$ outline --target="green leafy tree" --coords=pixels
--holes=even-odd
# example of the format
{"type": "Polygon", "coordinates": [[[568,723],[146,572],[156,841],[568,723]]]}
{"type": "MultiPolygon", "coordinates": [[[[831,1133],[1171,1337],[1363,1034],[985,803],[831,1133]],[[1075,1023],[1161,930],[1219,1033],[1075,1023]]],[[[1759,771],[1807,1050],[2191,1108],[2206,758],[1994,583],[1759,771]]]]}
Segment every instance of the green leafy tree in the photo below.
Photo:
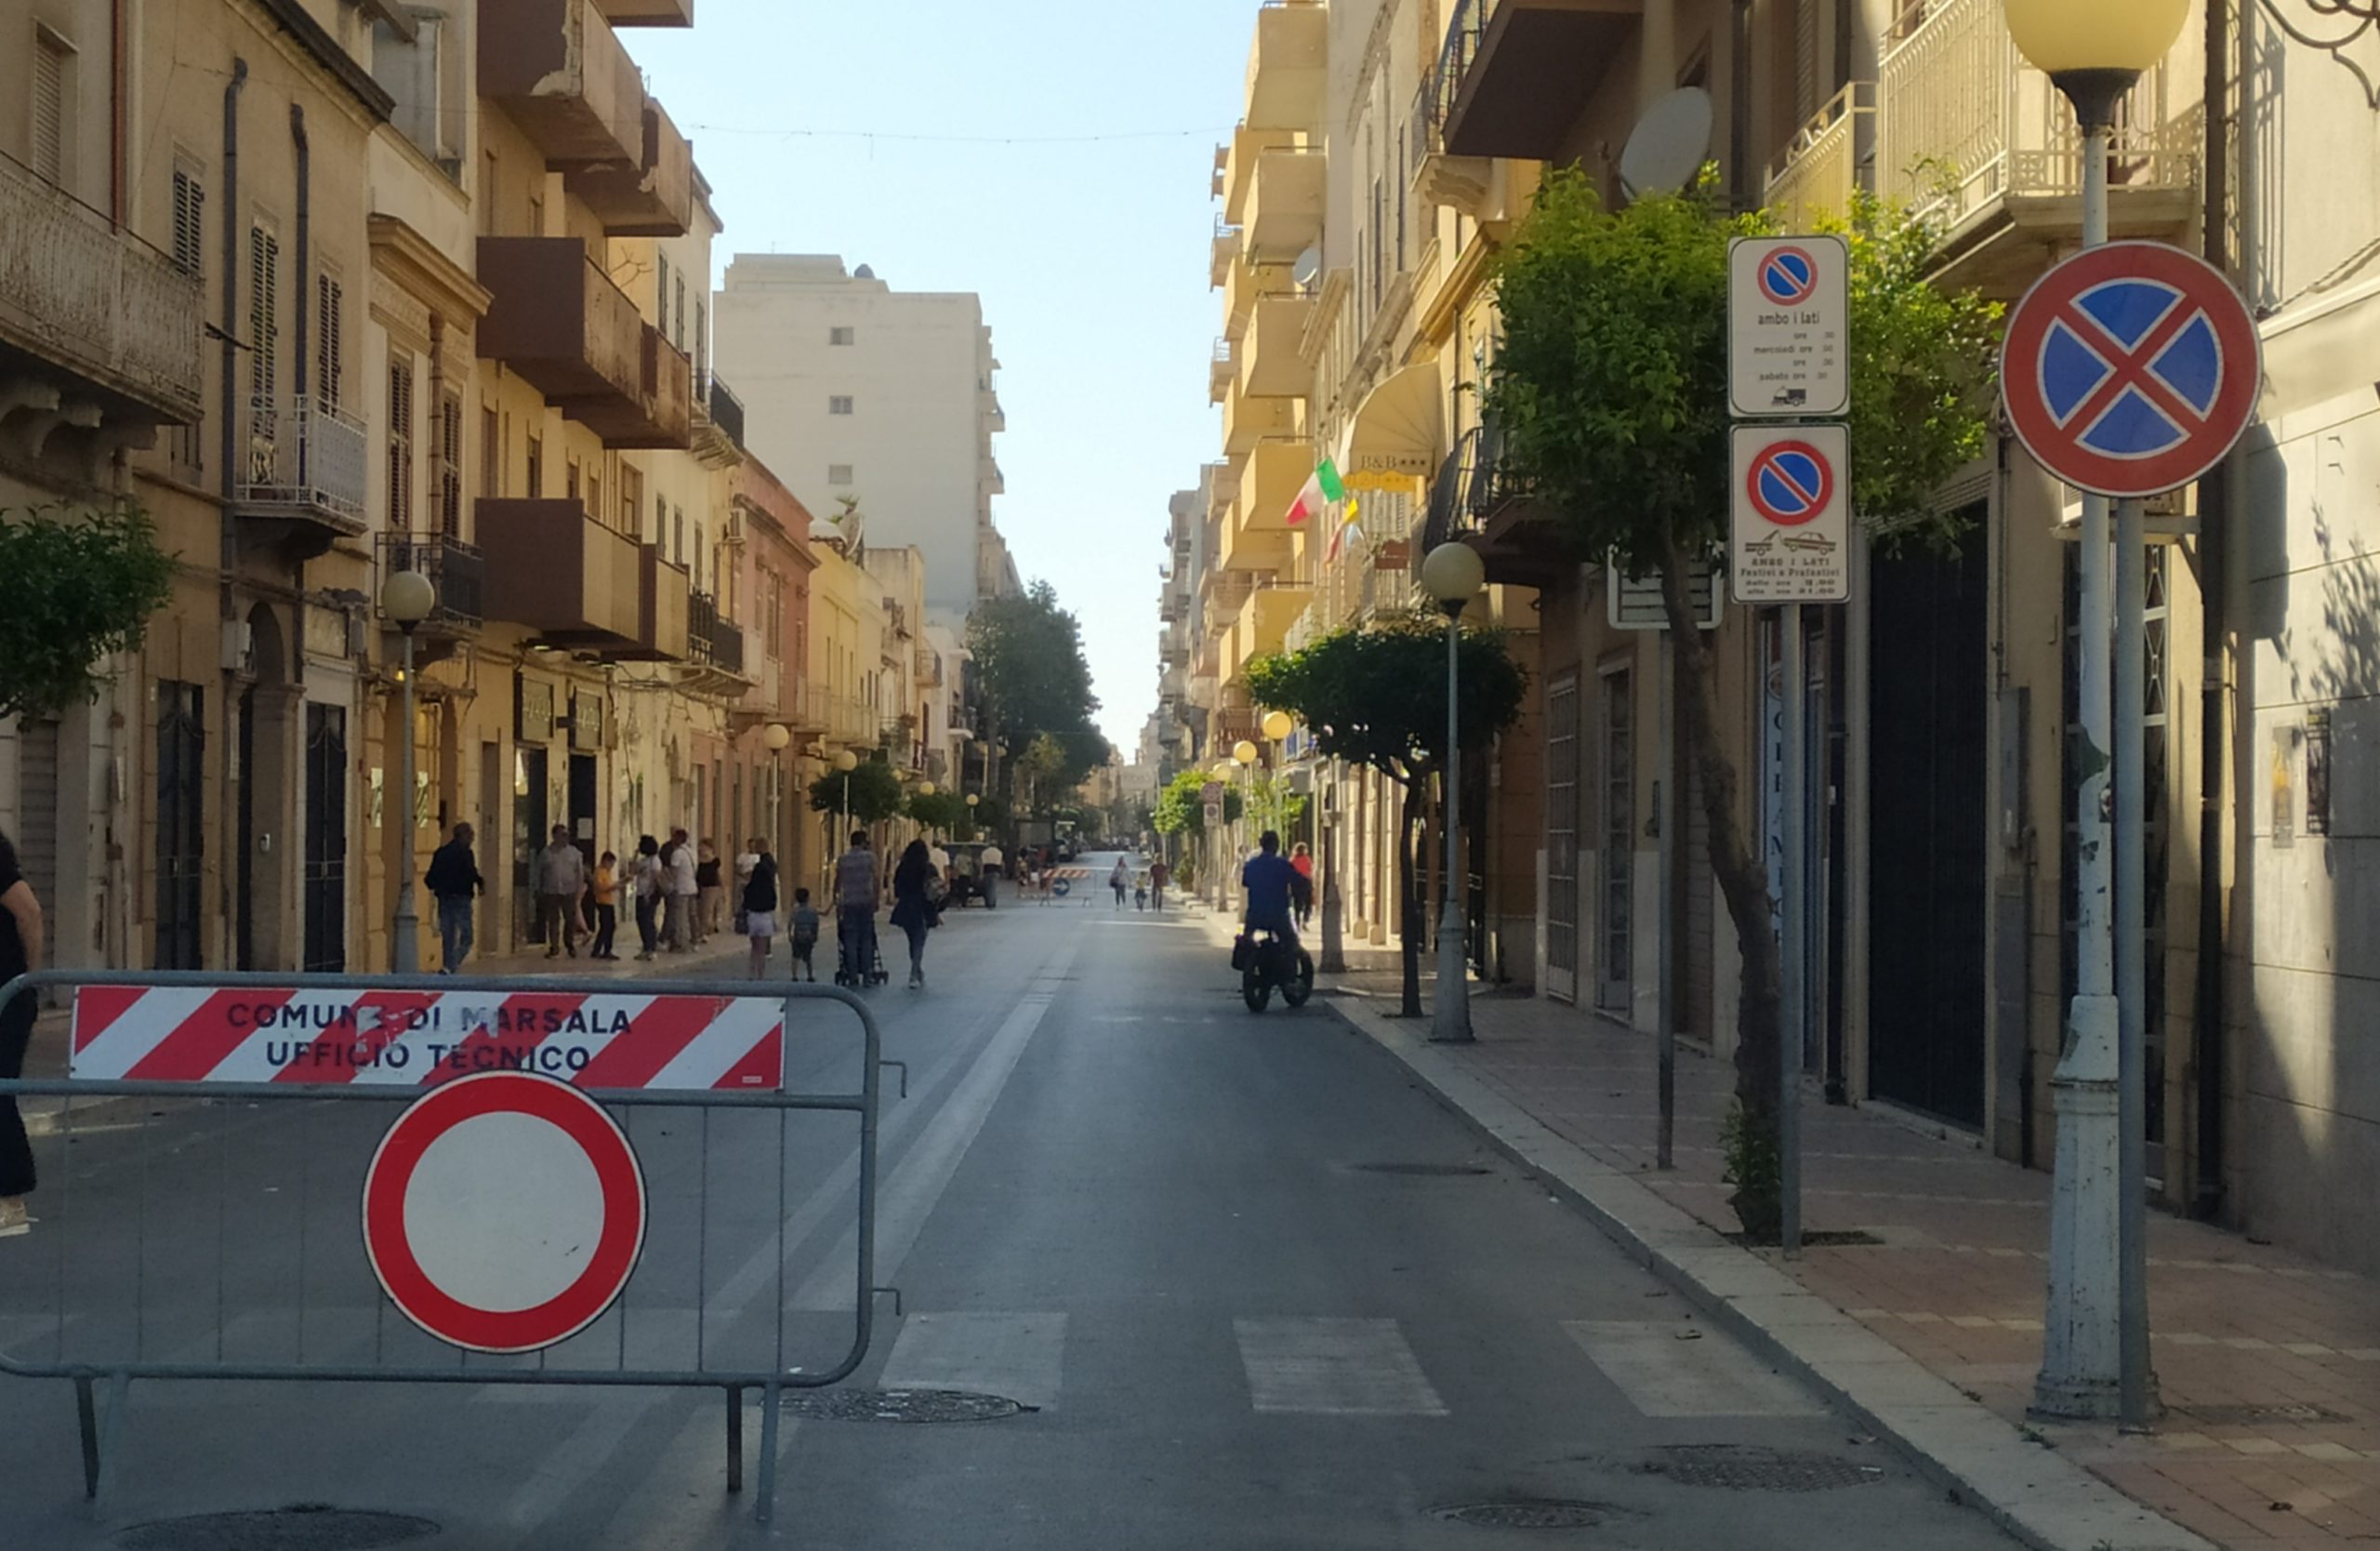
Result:
{"type": "Polygon", "coordinates": [[[1285,844],[1307,810],[1307,798],[1294,791],[1286,774],[1250,772],[1245,781],[1247,809],[1253,827],[1259,833],[1269,830],[1283,836],[1285,844]]]}
{"type": "Polygon", "coordinates": [[[959,794],[940,789],[930,795],[912,791],[906,799],[906,811],[910,818],[925,829],[945,833],[962,840],[971,839],[970,811],[959,794]]]}
{"type": "Polygon", "coordinates": [[[855,768],[848,773],[830,770],[813,781],[810,794],[812,809],[822,813],[845,814],[855,823],[873,827],[902,814],[906,797],[891,765],[876,756],[862,757],[855,768]]]}
{"type": "Polygon", "coordinates": [[[1065,744],[1057,736],[1046,733],[1037,736],[1013,761],[1012,765],[1012,786],[1025,811],[1057,817],[1051,801],[1080,781],[1078,775],[1072,782],[1065,779],[1071,759],[1065,744]]]}
{"type": "MultiPolygon", "coordinates": [[[[1310,728],[1321,754],[1373,768],[1395,783],[1403,792],[1403,815],[1397,853],[1403,957],[1403,1011],[1408,1017],[1421,1015],[1420,959],[1424,920],[1416,891],[1418,871],[1414,854],[1431,783],[1442,771],[1447,728],[1445,625],[1441,619],[1417,613],[1333,633],[1293,654],[1260,656],[1247,666],[1247,684],[1257,705],[1293,712],[1310,728]]],[[[1461,683],[1459,740],[1463,749],[1483,748],[1520,715],[1527,676],[1496,632],[1465,630],[1457,647],[1461,683]]]]}
{"type": "MultiPolygon", "coordinates": [[[[1012,749],[1026,750],[1047,736],[1061,754],[1057,765],[1037,775],[1046,794],[1070,789],[1110,756],[1111,747],[1091,721],[1099,707],[1076,616],[1062,607],[1050,583],[1037,580],[1022,594],[978,603],[969,620],[968,643],[979,712],[978,735],[992,740],[1005,739],[1012,749]]],[[[1023,794],[1021,761],[1009,766],[1011,793],[1023,794]]]]}
{"type": "Polygon", "coordinates": [[[146,622],[170,600],[175,560],[158,545],[153,525],[139,506],[121,502],[96,508],[46,507],[0,510],[0,716],[41,718],[95,700],[111,680],[107,658],[142,644],[146,622]]]}
{"type": "MultiPolygon", "coordinates": [[[[1151,826],[1159,835],[1186,837],[1194,841],[1205,835],[1203,790],[1210,776],[1194,769],[1181,772],[1160,791],[1151,817],[1151,826]]],[[[1242,800],[1237,789],[1226,786],[1223,806],[1225,823],[1236,822],[1242,813],[1242,800]]]]}
{"type": "MultiPolygon", "coordinates": [[[[1486,412],[1502,432],[1506,471],[1556,515],[1562,541],[1586,556],[1610,555],[1633,576],[1659,570],[1675,653],[1680,711],[1702,783],[1712,870],[1743,948],[1736,1067],[1742,1149],[1774,1154],[1780,1053],[1778,965],[1766,871],[1738,814],[1739,774],[1719,732],[1711,650],[1694,622],[1686,579],[1693,563],[1720,546],[1728,523],[1727,242],[1771,229],[1765,216],[1728,216],[1712,199],[1709,181],[1694,194],[1646,198],[1619,212],[1605,209],[1590,181],[1573,172],[1551,175],[1495,271],[1505,338],[1486,391],[1486,412]]],[[[1898,208],[1861,195],[1839,225],[1850,245],[1851,502],[1855,517],[1884,546],[1948,540],[1956,530],[1929,502],[1943,480],[1985,449],[1999,310],[1978,298],[1927,284],[1937,234],[1898,208]]],[[[1749,1235],[1773,1239],[1780,1226],[1774,1170],[1745,1170],[1731,1201],[1749,1235]]]]}

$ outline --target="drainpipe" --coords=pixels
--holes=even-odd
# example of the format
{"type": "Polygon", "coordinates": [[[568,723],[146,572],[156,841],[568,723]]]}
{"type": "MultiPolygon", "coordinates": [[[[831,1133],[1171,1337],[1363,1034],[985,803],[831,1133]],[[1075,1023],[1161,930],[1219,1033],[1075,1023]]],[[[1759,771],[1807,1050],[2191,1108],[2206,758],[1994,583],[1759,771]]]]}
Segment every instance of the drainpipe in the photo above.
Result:
{"type": "MultiPolygon", "coordinates": [[[[310,387],[311,150],[302,105],[291,104],[290,126],[295,159],[295,272],[294,321],[296,401],[304,413],[300,422],[302,433],[298,450],[300,484],[308,486],[315,445],[315,428],[308,401],[310,387]]],[[[290,637],[290,683],[302,685],[307,627],[304,560],[291,562],[293,627],[290,637]]]]}
{"type": "Polygon", "coordinates": [[[123,0],[112,0],[110,8],[110,217],[118,227],[126,223],[127,143],[126,123],[127,52],[123,0]]]}
{"type": "MultiPolygon", "coordinates": [[[[2225,949],[2222,851],[2227,700],[2225,606],[2227,522],[2238,457],[2235,452],[2199,481],[2199,579],[2202,594],[2202,738],[2199,855],[2200,879],[2192,1041],[2197,1089],[2192,1214],[2204,1220],[2216,1216],[2224,1203],[2223,1164],[2225,949]]],[[[2208,261],[2228,270],[2224,236],[2228,219],[2228,99],[2233,43],[2228,6],[2213,3],[2206,7],[2204,59],[2205,139],[2202,154],[2202,250],[2208,261]]]]}
{"type": "Polygon", "coordinates": [[[1752,0],[1732,0],[1729,63],[1728,185],[1733,208],[1744,212],[1757,207],[1758,196],[1751,163],[1752,0]]]}
{"type": "MultiPolygon", "coordinates": [[[[233,584],[240,560],[235,504],[238,447],[237,365],[241,333],[238,317],[240,247],[238,155],[238,103],[247,77],[247,61],[235,56],[223,100],[222,344],[218,424],[219,538],[218,630],[226,735],[222,738],[218,838],[237,834],[233,805],[237,738],[229,735],[228,722],[236,669],[227,652],[237,613],[233,584]]],[[[230,915],[228,882],[222,891],[226,925],[230,915]]]]}

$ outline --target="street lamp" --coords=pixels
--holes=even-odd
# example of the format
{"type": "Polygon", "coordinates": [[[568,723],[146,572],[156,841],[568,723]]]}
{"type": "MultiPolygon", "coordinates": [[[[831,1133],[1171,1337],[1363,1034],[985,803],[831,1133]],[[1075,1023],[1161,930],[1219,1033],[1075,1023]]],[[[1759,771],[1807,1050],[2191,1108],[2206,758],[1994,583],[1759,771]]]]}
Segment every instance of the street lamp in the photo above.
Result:
{"type": "MultiPolygon", "coordinates": [[[[2109,577],[2110,514],[2107,497],[2085,494],[2080,521],[2077,723],[2089,759],[2076,790],[2076,982],[2063,1054],[2051,1081],[2057,1131],[2044,1354],[2032,1408],[2047,1415],[2147,1421],[2150,1412],[2143,1209],[2145,1037],[2140,905],[2144,563],[2139,501],[2121,501],[2114,514],[2115,577],[2109,577]],[[2115,833],[2111,838],[2107,802],[2109,764],[2115,769],[2115,833]],[[2116,857],[2122,856],[2127,886],[2116,888],[2116,857]]],[[[2125,92],[2175,46],[2187,19],[2190,0],[2132,0],[2122,6],[2082,6],[2068,0],[2005,0],[2006,20],[2015,44],[2073,103],[2082,138],[2082,245],[2109,241],[2108,155],[2115,111],[2125,92]]]]}
{"type": "Polygon", "coordinates": [[[1460,541],[1439,544],[1424,558],[1421,572],[1421,587],[1447,614],[1447,670],[1448,728],[1443,757],[1445,851],[1443,901],[1438,938],[1438,965],[1431,1038],[1434,1041],[1464,1042],[1472,1041],[1461,910],[1457,890],[1460,850],[1460,694],[1459,648],[1461,615],[1485,584],[1484,563],[1476,551],[1460,541]]]}
{"type": "Polygon", "coordinates": [[[402,762],[399,792],[401,803],[398,889],[391,935],[391,970],[396,974],[414,974],[419,971],[418,923],[414,895],[415,850],[415,656],[414,632],[437,606],[437,590],[428,577],[416,571],[405,570],[391,573],[382,587],[379,603],[384,616],[401,630],[403,641],[400,681],[402,687],[402,762]]]}
{"type": "Polygon", "coordinates": [[[791,860],[790,848],[781,845],[787,838],[785,833],[785,791],[782,769],[782,755],[792,740],[791,729],[781,723],[769,723],[763,731],[763,742],[772,759],[771,837],[787,852],[787,860],[791,860]]]}
{"type": "Polygon", "coordinates": [[[1276,709],[1268,713],[1263,720],[1262,730],[1268,740],[1277,743],[1286,740],[1294,729],[1295,721],[1288,712],[1276,709]]]}

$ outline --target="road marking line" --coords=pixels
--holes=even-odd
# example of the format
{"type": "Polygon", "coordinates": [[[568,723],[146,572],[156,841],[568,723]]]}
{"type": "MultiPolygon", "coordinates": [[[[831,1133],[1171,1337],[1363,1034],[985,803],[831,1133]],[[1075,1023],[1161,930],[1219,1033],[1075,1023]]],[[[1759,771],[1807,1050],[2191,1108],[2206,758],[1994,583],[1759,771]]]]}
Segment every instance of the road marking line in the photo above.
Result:
{"type": "Polygon", "coordinates": [[[1447,1415],[1448,1411],[1429,1382],[1394,1319],[1357,1318],[1285,1317],[1234,1319],[1234,1328],[1256,1412],[1352,1415],[1447,1415]]]}
{"type": "Polygon", "coordinates": [[[1766,1369],[1740,1345],[1715,1330],[1673,1321],[1617,1321],[1568,1320],[1562,1327],[1593,1364],[1647,1418],[1808,1416],[1824,1415],[1824,1408],[1794,1383],[1766,1369]],[[1680,1339],[1687,1332],[1697,1332],[1697,1338],[1680,1339]]]}

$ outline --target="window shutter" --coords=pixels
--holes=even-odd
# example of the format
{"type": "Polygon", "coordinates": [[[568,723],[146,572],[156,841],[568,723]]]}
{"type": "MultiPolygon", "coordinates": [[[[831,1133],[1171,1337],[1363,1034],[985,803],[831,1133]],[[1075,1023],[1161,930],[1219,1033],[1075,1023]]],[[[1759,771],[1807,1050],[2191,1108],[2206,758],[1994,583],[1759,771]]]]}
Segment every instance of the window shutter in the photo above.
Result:
{"type": "Polygon", "coordinates": [[[178,168],[173,175],[173,238],[174,262],[185,272],[196,276],[204,273],[204,219],[205,194],[203,185],[189,172],[178,168]]]}
{"type": "Polygon", "coordinates": [[[462,527],[463,478],[462,453],[464,407],[459,395],[448,394],[442,404],[439,456],[441,532],[448,537],[460,538],[462,527]]]}
{"type": "Polygon", "coordinates": [[[656,251],[657,270],[657,285],[655,298],[657,326],[667,334],[670,294],[670,267],[667,255],[656,251]]]}
{"type": "Polygon", "coordinates": [[[276,234],[258,225],[251,230],[250,332],[252,392],[257,399],[270,403],[277,392],[277,286],[279,245],[276,234]]]}
{"type": "Polygon", "coordinates": [[[708,385],[707,305],[699,300],[695,303],[694,348],[695,377],[699,391],[707,396],[708,385]]]}
{"type": "Polygon", "coordinates": [[[316,396],[322,404],[335,408],[340,404],[343,360],[342,314],[343,288],[337,280],[326,274],[318,277],[318,330],[316,373],[316,396]]]}
{"type": "Polygon", "coordinates": [[[682,349],[687,339],[687,290],[684,279],[681,274],[675,284],[675,339],[682,349]]]}
{"type": "Polygon", "coordinates": [[[389,429],[388,432],[389,525],[393,531],[409,531],[412,525],[413,440],[414,436],[413,370],[409,360],[391,360],[389,375],[389,429]]]}
{"type": "Polygon", "coordinates": [[[1819,105],[1818,66],[1819,16],[1818,0],[1798,0],[1795,9],[1795,109],[1797,125],[1806,122],[1815,115],[1819,105]]]}
{"type": "Polygon", "coordinates": [[[32,139],[33,167],[36,174],[54,184],[62,181],[67,127],[66,91],[67,50],[46,32],[37,32],[32,86],[33,130],[32,139]]]}

